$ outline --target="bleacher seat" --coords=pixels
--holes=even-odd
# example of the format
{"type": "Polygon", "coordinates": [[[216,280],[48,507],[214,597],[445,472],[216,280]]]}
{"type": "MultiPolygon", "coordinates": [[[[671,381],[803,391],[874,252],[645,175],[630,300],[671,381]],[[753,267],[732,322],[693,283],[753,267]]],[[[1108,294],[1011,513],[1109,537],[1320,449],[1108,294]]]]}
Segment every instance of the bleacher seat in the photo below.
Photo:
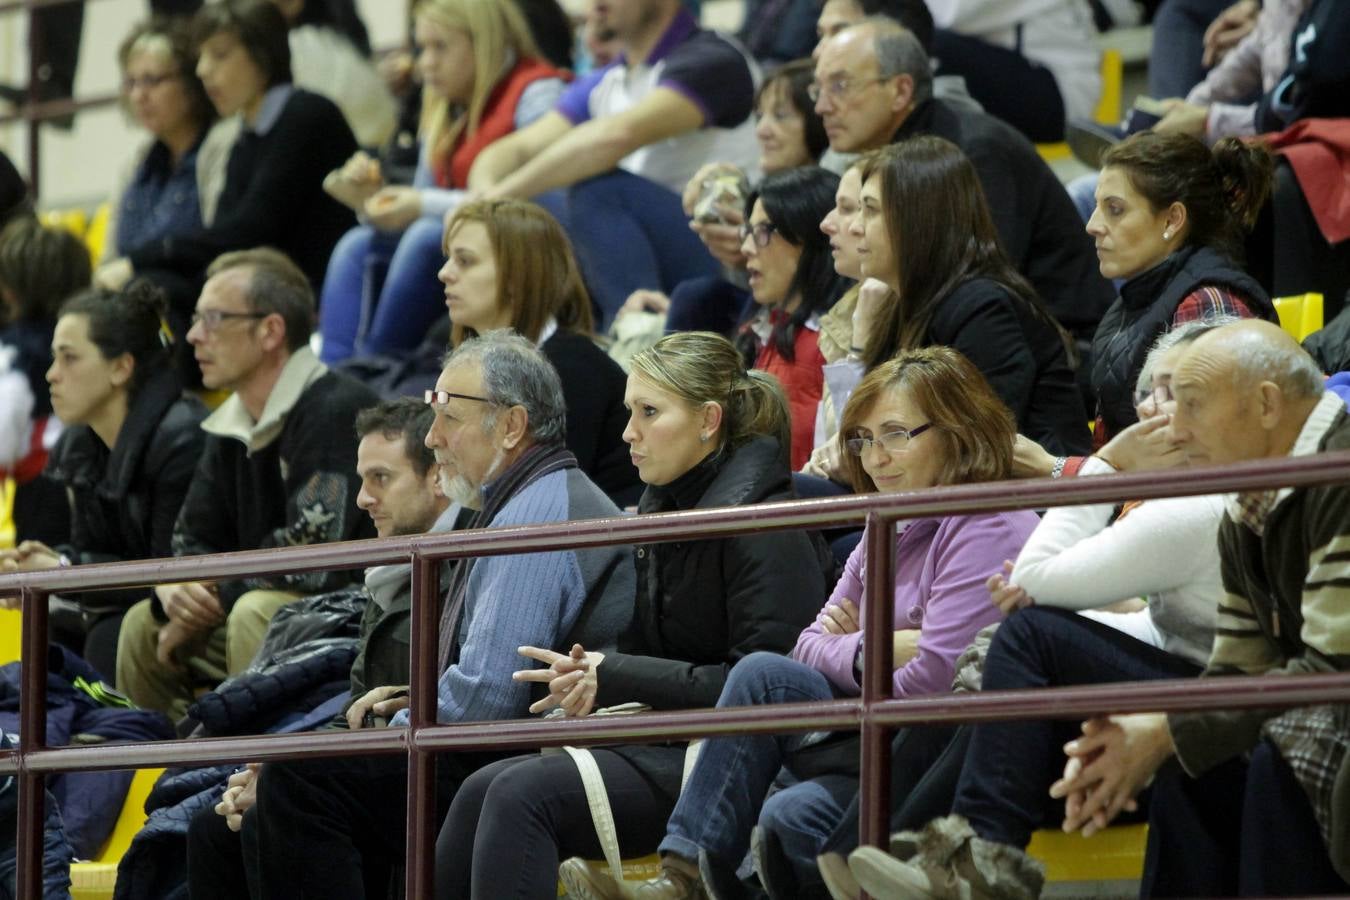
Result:
{"type": "Polygon", "coordinates": [[[1319,292],[1279,298],[1273,301],[1282,328],[1300,343],[1312,333],[1321,329],[1324,323],[1323,297],[1319,292]]]}
{"type": "Polygon", "coordinates": [[[73,863],[70,870],[72,884],[71,891],[72,900],[112,900],[118,865],[135,835],[143,826],[147,817],[143,809],[146,799],[164,769],[139,769],[134,776],[113,831],[93,861],[73,863]]]}
{"type": "MultiPolygon", "coordinates": [[[[1093,118],[1097,123],[1107,125],[1118,125],[1123,117],[1122,105],[1124,68],[1123,57],[1120,50],[1113,48],[1102,49],[1101,64],[1101,76],[1102,88],[1093,118]]],[[[1037,152],[1049,163],[1070,158],[1072,154],[1066,142],[1036,144],[1037,152]]]]}

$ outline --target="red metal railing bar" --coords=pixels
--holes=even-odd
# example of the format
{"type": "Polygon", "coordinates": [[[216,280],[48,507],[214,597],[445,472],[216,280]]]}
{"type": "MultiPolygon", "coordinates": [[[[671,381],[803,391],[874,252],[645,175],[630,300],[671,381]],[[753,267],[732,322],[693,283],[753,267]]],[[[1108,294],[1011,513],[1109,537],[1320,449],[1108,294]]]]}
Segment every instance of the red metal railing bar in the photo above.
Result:
{"type": "Polygon", "coordinates": [[[117,93],[96,95],[83,99],[67,99],[39,101],[30,93],[28,100],[12,112],[0,115],[0,126],[23,122],[37,123],[91,109],[102,108],[116,104],[121,97],[117,93]]]}
{"type": "Polygon", "coordinates": [[[283,574],[406,562],[414,554],[434,559],[513,554],[568,547],[591,547],[627,543],[661,543],[695,536],[706,538],[764,531],[835,526],[861,522],[870,511],[890,520],[946,515],[1230,492],[1275,486],[1301,487],[1350,481],[1350,450],[1307,457],[1155,473],[1002,482],[930,489],[897,495],[866,495],[790,501],[761,505],[437,534],[47,570],[43,572],[0,575],[0,596],[12,596],[27,585],[53,592],[134,586],[189,580],[219,580],[266,573],[283,574]]]}
{"type": "MultiPolygon", "coordinates": [[[[414,614],[410,660],[410,734],[416,734],[421,729],[436,723],[438,642],[440,610],[439,563],[415,554],[412,566],[412,599],[414,614]]],[[[409,755],[408,778],[407,833],[405,872],[407,897],[431,897],[434,892],[434,852],[436,792],[435,785],[435,757],[414,745],[409,755]]]]}
{"type": "MultiPolygon", "coordinates": [[[[863,637],[862,710],[892,697],[894,552],[897,529],[894,522],[875,512],[868,515],[866,527],[865,607],[863,611],[863,637]]],[[[860,736],[860,766],[862,783],[879,788],[862,793],[860,808],[860,838],[865,843],[883,846],[889,830],[890,742],[887,730],[863,717],[860,736]]]]}
{"type": "Polygon", "coordinates": [[[18,776],[18,809],[20,826],[16,838],[17,891],[20,897],[40,897],[42,888],[44,803],[45,775],[22,765],[29,756],[45,747],[46,733],[47,625],[48,609],[46,592],[27,588],[22,594],[22,652],[25,663],[21,678],[19,756],[21,766],[18,776]]]}

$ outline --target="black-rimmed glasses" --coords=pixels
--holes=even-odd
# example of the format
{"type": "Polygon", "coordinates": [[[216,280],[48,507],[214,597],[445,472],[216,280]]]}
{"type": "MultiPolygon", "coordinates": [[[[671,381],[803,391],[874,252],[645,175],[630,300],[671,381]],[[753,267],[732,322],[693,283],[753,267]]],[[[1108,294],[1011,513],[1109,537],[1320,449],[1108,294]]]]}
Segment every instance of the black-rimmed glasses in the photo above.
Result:
{"type": "Polygon", "coordinates": [[[265,318],[270,313],[250,312],[231,312],[212,309],[192,313],[190,321],[192,326],[200,325],[208,332],[217,330],[224,321],[234,319],[258,319],[265,318]]]}
{"type": "Polygon", "coordinates": [[[905,449],[909,441],[933,427],[932,423],[926,423],[911,429],[896,429],[882,434],[874,438],[862,437],[847,438],[844,443],[849,452],[860,457],[868,447],[874,444],[880,446],[886,453],[895,453],[905,449]]]}
{"type": "Polygon", "coordinates": [[[752,236],[757,247],[764,248],[768,246],[774,233],[779,229],[773,222],[762,222],[752,226],[748,223],[741,226],[740,233],[742,241],[752,236]]]}
{"type": "Polygon", "coordinates": [[[448,403],[450,399],[459,399],[492,404],[496,402],[488,398],[439,390],[429,389],[424,391],[424,403],[433,406],[443,406],[448,403]]]}

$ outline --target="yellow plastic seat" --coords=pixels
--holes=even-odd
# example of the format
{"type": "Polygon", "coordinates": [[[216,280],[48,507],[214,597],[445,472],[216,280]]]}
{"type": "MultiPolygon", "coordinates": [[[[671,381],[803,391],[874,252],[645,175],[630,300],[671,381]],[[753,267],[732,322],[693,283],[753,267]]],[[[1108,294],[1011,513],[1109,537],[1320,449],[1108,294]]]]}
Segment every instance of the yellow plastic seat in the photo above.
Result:
{"type": "Polygon", "coordinates": [[[113,831],[93,861],[71,864],[71,900],[109,900],[113,895],[118,865],[135,835],[143,826],[147,817],[144,811],[144,804],[152,788],[164,769],[139,769],[134,776],[113,831]]]}
{"type": "Polygon", "coordinates": [[[13,506],[17,485],[13,479],[7,477],[0,480],[0,549],[8,549],[15,547],[16,535],[16,530],[13,518],[13,506]]]}
{"type": "Polygon", "coordinates": [[[89,227],[89,215],[84,209],[49,210],[39,214],[39,219],[42,224],[50,228],[63,228],[69,231],[77,237],[83,239],[89,227]]]}
{"type": "Polygon", "coordinates": [[[0,665],[18,661],[21,657],[21,612],[17,609],[0,609],[0,665]]]}
{"type": "Polygon", "coordinates": [[[1324,321],[1323,296],[1319,293],[1308,294],[1277,298],[1273,302],[1282,328],[1289,334],[1300,342],[1323,327],[1324,321]]]}
{"type": "Polygon", "coordinates": [[[102,258],[106,242],[110,217],[110,205],[107,201],[97,207],[84,235],[84,241],[90,253],[93,265],[97,266],[102,258]]]}
{"type": "MultiPolygon", "coordinates": [[[[1093,118],[1095,122],[1105,125],[1118,125],[1123,117],[1122,101],[1123,93],[1123,59],[1120,49],[1104,49],[1102,53],[1100,66],[1101,86],[1098,103],[1094,111],[1093,118]]],[[[1037,143],[1036,148],[1040,156],[1048,163],[1067,159],[1073,156],[1067,142],[1037,143]]]]}

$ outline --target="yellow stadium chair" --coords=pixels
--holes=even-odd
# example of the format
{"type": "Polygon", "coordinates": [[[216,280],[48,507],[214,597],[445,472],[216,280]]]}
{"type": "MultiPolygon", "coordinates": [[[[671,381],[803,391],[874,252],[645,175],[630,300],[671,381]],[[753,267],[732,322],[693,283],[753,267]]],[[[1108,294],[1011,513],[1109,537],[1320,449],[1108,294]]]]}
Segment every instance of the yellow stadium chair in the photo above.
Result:
{"type": "Polygon", "coordinates": [[[6,477],[0,480],[0,549],[8,549],[15,547],[16,535],[16,530],[13,518],[13,506],[17,485],[12,478],[6,477]]]}
{"type": "Polygon", "coordinates": [[[97,266],[102,257],[107,237],[110,215],[110,203],[104,202],[97,207],[84,235],[84,241],[90,252],[92,263],[97,266]]]}
{"type": "Polygon", "coordinates": [[[50,228],[63,228],[69,231],[77,237],[83,239],[89,227],[89,218],[87,212],[82,209],[70,209],[66,210],[50,210],[39,214],[39,218],[42,224],[50,228]]]}
{"type": "Polygon", "coordinates": [[[0,665],[18,661],[21,656],[21,615],[19,610],[1,609],[0,614],[0,665]]]}
{"type": "Polygon", "coordinates": [[[1320,330],[1324,323],[1323,296],[1317,292],[1308,294],[1279,298],[1273,300],[1281,327],[1295,339],[1301,342],[1314,332],[1320,330]]]}
{"type": "MultiPolygon", "coordinates": [[[[1122,102],[1123,92],[1123,57],[1119,49],[1104,49],[1101,58],[1101,91],[1093,118],[1098,124],[1117,126],[1123,118],[1122,102]]],[[[1053,162],[1068,159],[1072,155],[1067,143],[1063,142],[1036,144],[1037,152],[1048,162],[1053,162]]]]}
{"type": "Polygon", "coordinates": [[[144,802],[164,769],[139,769],[133,778],[119,816],[112,833],[94,860],[71,864],[71,900],[109,900],[113,895],[118,863],[128,848],[132,839],[145,823],[144,802]]]}

